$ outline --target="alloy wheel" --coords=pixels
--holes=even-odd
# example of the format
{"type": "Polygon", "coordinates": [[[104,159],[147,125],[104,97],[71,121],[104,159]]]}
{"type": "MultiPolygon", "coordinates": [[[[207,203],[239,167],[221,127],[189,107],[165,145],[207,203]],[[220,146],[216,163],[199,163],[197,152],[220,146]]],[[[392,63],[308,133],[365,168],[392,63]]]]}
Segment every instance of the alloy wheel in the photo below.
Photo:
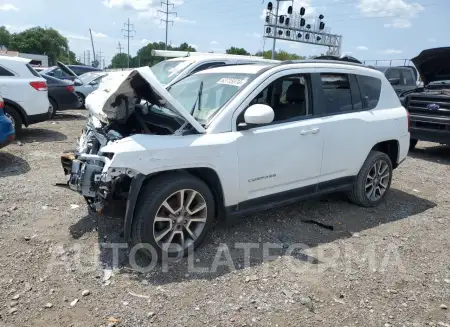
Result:
{"type": "Polygon", "coordinates": [[[383,160],[377,160],[370,169],[367,176],[366,181],[365,190],[367,198],[372,201],[376,201],[380,199],[384,194],[388,188],[390,175],[389,166],[387,162],[383,160]]]}
{"type": "Polygon", "coordinates": [[[187,248],[193,245],[195,241],[201,234],[207,222],[207,205],[203,196],[197,191],[190,189],[182,189],[172,194],[164,200],[157,211],[154,221],[153,228],[153,236],[155,241],[160,248],[169,252],[178,252],[187,248]]]}

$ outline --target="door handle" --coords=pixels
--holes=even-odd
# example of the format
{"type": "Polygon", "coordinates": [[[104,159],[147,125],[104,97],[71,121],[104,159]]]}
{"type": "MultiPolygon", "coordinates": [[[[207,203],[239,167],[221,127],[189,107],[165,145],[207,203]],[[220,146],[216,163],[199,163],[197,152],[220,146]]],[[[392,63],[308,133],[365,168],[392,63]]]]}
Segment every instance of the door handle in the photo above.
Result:
{"type": "Polygon", "coordinates": [[[315,134],[319,133],[320,129],[318,128],[313,128],[311,129],[305,130],[301,130],[301,135],[314,134],[315,134]]]}

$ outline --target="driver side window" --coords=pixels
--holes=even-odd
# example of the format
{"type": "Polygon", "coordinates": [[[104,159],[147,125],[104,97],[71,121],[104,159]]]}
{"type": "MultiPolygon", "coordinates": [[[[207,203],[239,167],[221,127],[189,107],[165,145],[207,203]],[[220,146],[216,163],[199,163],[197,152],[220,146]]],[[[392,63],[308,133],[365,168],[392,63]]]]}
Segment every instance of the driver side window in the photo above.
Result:
{"type": "MultiPolygon", "coordinates": [[[[304,74],[302,75],[294,75],[284,76],[271,83],[250,102],[249,106],[256,104],[265,104],[269,106],[273,109],[275,114],[273,123],[280,123],[300,119],[312,113],[310,106],[310,74],[304,74]]],[[[238,124],[244,122],[245,109],[238,118],[238,124]]]]}

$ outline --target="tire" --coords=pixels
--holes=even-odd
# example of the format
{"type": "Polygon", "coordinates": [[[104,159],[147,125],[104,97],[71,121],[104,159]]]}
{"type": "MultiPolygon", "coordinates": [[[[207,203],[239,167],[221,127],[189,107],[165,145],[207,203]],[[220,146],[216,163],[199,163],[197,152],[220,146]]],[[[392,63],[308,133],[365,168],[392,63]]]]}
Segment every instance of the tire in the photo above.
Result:
{"type": "Polygon", "coordinates": [[[85,108],[85,96],[81,93],[77,92],[76,94],[79,99],[79,101],[76,109],[81,109],[85,108]]]}
{"type": "Polygon", "coordinates": [[[20,135],[22,131],[22,127],[23,123],[22,119],[19,113],[12,107],[6,104],[5,105],[4,109],[6,116],[7,114],[8,118],[12,120],[16,135],[20,135]]]}
{"type": "Polygon", "coordinates": [[[53,108],[51,112],[49,112],[50,118],[51,119],[53,119],[55,116],[58,109],[58,106],[55,100],[51,98],[49,98],[49,101],[52,107],[53,108]]]}
{"type": "MultiPolygon", "coordinates": [[[[132,226],[130,247],[140,244],[148,245],[156,251],[143,250],[141,253],[148,257],[153,258],[155,254],[160,263],[165,257],[186,256],[190,250],[195,249],[202,244],[206,236],[214,221],[215,209],[215,203],[213,195],[208,186],[201,180],[187,173],[167,173],[156,177],[148,182],[141,190],[135,209],[135,214],[132,226]],[[201,203],[197,199],[203,200],[207,208],[200,210],[200,216],[204,215],[206,219],[205,223],[189,222],[187,226],[182,214],[177,218],[171,218],[173,223],[167,222],[156,222],[156,215],[165,217],[164,212],[168,213],[162,205],[164,202],[169,203],[173,200],[179,198],[173,195],[184,189],[186,199],[184,204],[194,192],[194,191],[201,195],[190,203],[197,206],[201,203]],[[180,233],[179,224],[184,224],[181,228],[181,233],[186,234],[183,238],[188,245],[184,248],[177,248],[174,252],[163,249],[163,245],[156,238],[171,228],[173,232],[168,232],[167,237],[176,233],[180,233]],[[192,230],[201,226],[201,230],[198,229],[194,234],[198,237],[194,240],[190,240],[186,227],[192,230]],[[157,231],[158,224],[165,224],[161,231],[157,231]]],[[[195,208],[190,207],[192,213],[195,208]]],[[[181,236],[177,235],[178,241],[181,236]]]]}
{"type": "Polygon", "coordinates": [[[418,139],[415,139],[411,138],[410,140],[410,144],[409,149],[410,151],[414,150],[418,142],[418,139]]]}
{"type": "Polygon", "coordinates": [[[371,151],[364,163],[357,177],[352,190],[348,195],[351,202],[363,207],[374,207],[380,204],[385,198],[390,188],[393,171],[392,163],[388,155],[384,153],[376,151],[371,151]],[[374,165],[380,162],[382,163],[382,167],[386,169],[386,171],[382,171],[382,176],[389,172],[389,176],[384,178],[375,177],[370,181],[369,172],[372,176],[375,172],[374,165]],[[379,192],[376,187],[374,197],[371,198],[367,193],[374,189],[373,183],[374,181],[380,190],[379,192]],[[385,190],[381,195],[381,189],[385,190]],[[370,184],[373,186],[365,187],[370,184]],[[379,197],[376,196],[378,192],[379,197]]]}

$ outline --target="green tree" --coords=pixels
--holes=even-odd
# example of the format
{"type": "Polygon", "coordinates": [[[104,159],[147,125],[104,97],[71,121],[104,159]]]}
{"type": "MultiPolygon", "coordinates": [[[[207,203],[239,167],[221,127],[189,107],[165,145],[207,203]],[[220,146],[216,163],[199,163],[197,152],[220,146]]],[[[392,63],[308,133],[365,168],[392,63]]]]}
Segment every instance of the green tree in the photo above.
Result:
{"type": "Polygon", "coordinates": [[[250,53],[248,52],[243,48],[232,47],[226,50],[227,55],[228,54],[245,55],[250,55],[250,53]]]}
{"type": "Polygon", "coordinates": [[[59,61],[65,64],[79,65],[83,64],[78,61],[74,52],[69,50],[68,52],[61,54],[57,57],[57,61],[59,61]]]}
{"type": "MultiPolygon", "coordinates": [[[[166,58],[160,57],[156,57],[152,55],[152,50],[165,50],[165,42],[154,42],[148,44],[137,51],[137,55],[132,58],[132,67],[145,66],[152,66],[165,59],[166,58]]],[[[196,49],[192,47],[187,43],[185,42],[181,43],[179,47],[175,47],[168,45],[167,50],[187,51],[195,53],[196,49]]]]}
{"type": "MultiPolygon", "coordinates": [[[[303,60],[307,58],[305,56],[301,56],[294,53],[287,53],[289,52],[282,50],[280,50],[275,53],[275,59],[278,60],[284,61],[285,60],[303,60]]],[[[265,59],[271,59],[272,57],[272,51],[270,50],[268,51],[264,51],[264,53],[260,51],[255,54],[255,56],[263,57],[265,59]]]]}
{"type": "Polygon", "coordinates": [[[69,48],[67,39],[54,29],[50,28],[34,27],[35,28],[28,29],[20,33],[14,34],[11,35],[9,46],[9,50],[14,50],[16,51],[34,54],[43,54],[49,57],[50,64],[54,64],[58,58],[63,58],[64,54],[66,54],[69,48]]]}
{"type": "MultiPolygon", "coordinates": [[[[112,58],[110,68],[127,68],[128,66],[128,55],[124,53],[118,53],[112,58]]],[[[131,56],[130,59],[130,66],[132,66],[131,63],[131,56]]]]}
{"type": "Polygon", "coordinates": [[[9,31],[7,30],[5,26],[0,26],[0,47],[3,46],[7,48],[8,48],[10,40],[11,35],[9,31]]]}

